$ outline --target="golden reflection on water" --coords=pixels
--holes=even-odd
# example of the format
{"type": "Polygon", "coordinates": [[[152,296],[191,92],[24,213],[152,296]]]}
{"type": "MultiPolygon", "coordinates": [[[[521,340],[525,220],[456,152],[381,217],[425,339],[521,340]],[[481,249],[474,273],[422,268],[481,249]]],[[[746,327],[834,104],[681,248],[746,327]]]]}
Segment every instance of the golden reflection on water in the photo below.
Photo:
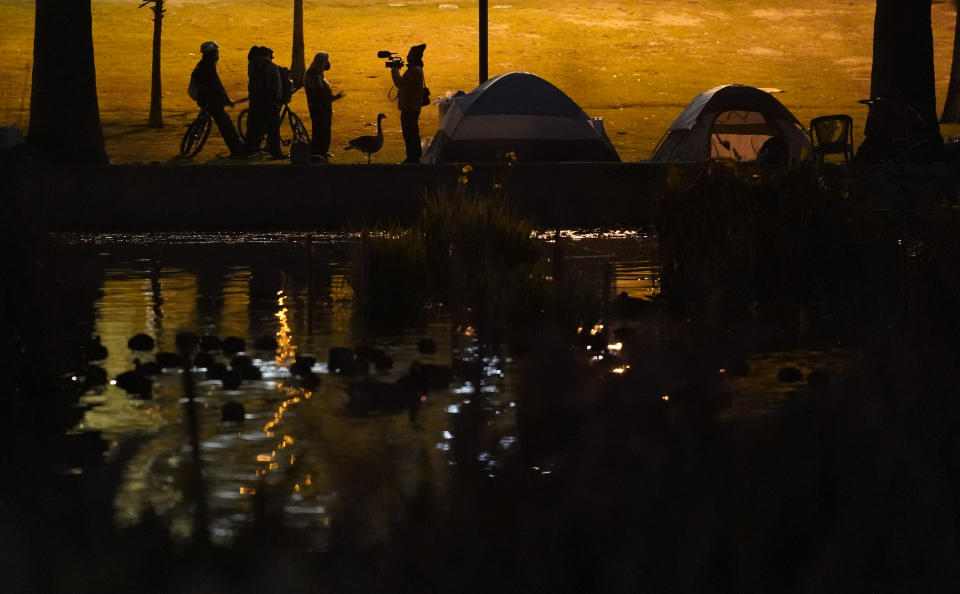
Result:
{"type": "Polygon", "coordinates": [[[278,328],[276,334],[278,348],[275,357],[278,366],[287,366],[294,361],[297,349],[292,340],[291,330],[288,321],[288,308],[285,306],[288,298],[281,289],[278,293],[278,310],[275,316],[278,322],[278,328]]]}
{"type": "Polygon", "coordinates": [[[216,333],[222,337],[229,336],[247,337],[249,332],[250,285],[253,275],[252,270],[247,266],[228,267],[224,280],[223,296],[223,305],[218,316],[212,322],[216,333]]]}
{"type": "MultiPolygon", "coordinates": [[[[330,346],[353,346],[369,337],[355,335],[356,268],[344,246],[337,244],[335,254],[318,264],[317,282],[306,283],[299,271],[282,268],[295,258],[276,258],[280,271],[243,265],[201,268],[155,267],[140,263],[107,269],[102,298],[96,302],[97,329],[111,354],[104,364],[110,377],[132,368],[134,355],[126,347],[127,338],[140,331],[157,337],[159,350],[174,350],[174,336],[181,329],[248,338],[275,335],[278,349],[271,353],[248,353],[264,371],[264,380],[245,382],[238,391],[225,391],[219,381],[207,380],[200,369],[194,374],[214,542],[229,543],[252,517],[250,495],[267,493],[280,498],[292,524],[314,532],[329,524],[329,511],[346,492],[359,493],[364,527],[372,535],[385,532],[398,500],[413,495],[425,479],[442,489],[451,457],[448,440],[459,407],[477,395],[477,386],[464,391],[463,383],[430,393],[415,431],[404,415],[354,419],[345,413],[347,379],[323,374],[321,386],[306,391],[285,369],[299,353],[311,353],[323,362],[330,346]],[[227,399],[243,402],[247,421],[237,426],[220,421],[220,408],[227,399]]],[[[148,507],[169,521],[175,537],[191,536],[193,503],[188,500],[182,477],[188,462],[182,418],[182,374],[168,371],[155,382],[155,398],[145,401],[132,399],[114,385],[84,399],[99,406],[89,410],[78,428],[101,429],[108,440],[141,439],[143,444],[128,463],[114,501],[119,525],[135,524],[148,507]]],[[[413,360],[448,365],[457,348],[464,357],[475,338],[472,327],[452,344],[450,316],[438,311],[427,327],[405,329],[398,335],[378,338],[395,359],[395,370],[380,377],[389,383],[406,373],[413,360]],[[434,337],[440,347],[436,355],[422,356],[415,347],[418,336],[434,337]]],[[[492,470],[497,459],[496,434],[506,435],[505,444],[516,442],[513,415],[517,376],[502,371],[485,380],[482,391],[492,408],[485,422],[491,442],[484,455],[492,470]]]]}
{"type": "Polygon", "coordinates": [[[352,282],[352,270],[339,270],[331,274],[329,297],[331,306],[330,321],[331,338],[343,344],[342,340],[351,334],[351,324],[353,316],[353,308],[354,292],[352,282]]]}

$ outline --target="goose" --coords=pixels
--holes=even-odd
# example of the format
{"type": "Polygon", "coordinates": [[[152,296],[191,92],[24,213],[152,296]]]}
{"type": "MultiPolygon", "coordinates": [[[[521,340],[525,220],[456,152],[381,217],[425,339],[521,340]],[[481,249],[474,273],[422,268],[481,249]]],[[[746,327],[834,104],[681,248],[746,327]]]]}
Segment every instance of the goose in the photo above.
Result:
{"type": "Polygon", "coordinates": [[[108,349],[101,344],[101,337],[98,335],[88,341],[84,347],[85,354],[88,361],[94,361],[106,359],[108,356],[108,349]]]}
{"type": "Polygon", "coordinates": [[[201,351],[216,351],[221,349],[222,344],[220,339],[213,335],[205,335],[200,338],[199,344],[201,351]]]}
{"type": "Polygon", "coordinates": [[[136,351],[150,351],[154,348],[155,342],[153,337],[144,333],[140,333],[135,335],[128,340],[128,349],[136,351]]]}
{"type": "Polygon", "coordinates": [[[245,351],[246,346],[243,338],[235,336],[228,336],[222,340],[221,346],[223,354],[231,357],[236,354],[245,351]]]}
{"type": "Polygon", "coordinates": [[[364,379],[349,385],[347,389],[348,400],[347,408],[350,413],[360,416],[366,416],[372,413],[379,413],[388,414],[407,410],[411,422],[416,422],[418,413],[426,397],[429,387],[426,383],[425,379],[411,373],[411,375],[404,376],[391,383],[375,379],[364,379]]]}
{"type": "Polygon", "coordinates": [[[162,368],[169,369],[180,367],[183,360],[179,354],[172,352],[164,352],[162,351],[155,354],[155,362],[162,368]]]}
{"type": "Polygon", "coordinates": [[[372,154],[377,152],[383,147],[383,137],[381,121],[387,117],[383,113],[379,113],[377,117],[377,135],[373,136],[361,136],[350,140],[344,150],[358,150],[367,154],[369,165],[372,154]]]}
{"type": "Polygon", "coordinates": [[[245,418],[245,409],[242,403],[233,400],[229,400],[224,403],[221,409],[221,421],[226,422],[232,422],[236,423],[243,422],[245,418]]]}
{"type": "MultiPolygon", "coordinates": [[[[132,396],[144,399],[150,399],[152,396],[153,380],[145,375],[138,369],[121,373],[115,379],[115,384],[132,396]]],[[[139,361],[135,361],[135,364],[139,365],[139,361]]]]}

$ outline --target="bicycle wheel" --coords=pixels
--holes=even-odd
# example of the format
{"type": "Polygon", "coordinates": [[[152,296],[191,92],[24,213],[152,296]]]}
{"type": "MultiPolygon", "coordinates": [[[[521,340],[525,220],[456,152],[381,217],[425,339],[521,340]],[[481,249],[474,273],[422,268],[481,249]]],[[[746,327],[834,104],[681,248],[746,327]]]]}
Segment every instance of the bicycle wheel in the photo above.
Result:
{"type": "Polygon", "coordinates": [[[239,135],[242,142],[245,142],[246,136],[246,129],[247,121],[249,113],[249,108],[244,108],[239,114],[237,118],[237,131],[239,135]]]}
{"type": "Polygon", "coordinates": [[[305,126],[302,121],[292,110],[288,110],[288,119],[292,132],[293,137],[292,140],[293,142],[310,144],[310,136],[305,126]]]}
{"type": "Polygon", "coordinates": [[[211,117],[206,111],[202,111],[197,117],[189,126],[182,139],[180,147],[180,153],[182,157],[191,158],[198,154],[204,145],[209,136],[212,125],[211,117]]]}

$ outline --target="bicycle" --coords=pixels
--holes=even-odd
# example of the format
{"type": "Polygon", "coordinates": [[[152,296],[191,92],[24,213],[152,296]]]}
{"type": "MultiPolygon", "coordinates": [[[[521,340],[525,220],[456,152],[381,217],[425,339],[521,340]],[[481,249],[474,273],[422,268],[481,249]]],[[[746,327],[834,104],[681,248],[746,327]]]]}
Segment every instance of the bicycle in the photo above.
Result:
{"type": "MultiPolygon", "coordinates": [[[[291,133],[290,138],[285,139],[281,133],[281,144],[286,147],[295,142],[310,144],[310,136],[305,125],[296,113],[290,108],[289,103],[283,105],[280,113],[281,129],[284,121],[288,123],[291,133]]],[[[237,117],[237,130],[242,140],[246,138],[246,132],[247,120],[249,113],[249,108],[244,108],[237,117]]]]}
{"type": "Polygon", "coordinates": [[[874,133],[881,137],[880,141],[864,155],[863,145],[853,161],[884,162],[899,162],[923,160],[925,155],[942,143],[939,137],[931,137],[927,131],[928,127],[925,118],[911,105],[904,106],[883,96],[858,101],[858,103],[868,106],[871,111],[876,110],[876,116],[884,118],[885,124],[874,133]]]}
{"type": "Polygon", "coordinates": [[[187,129],[183,136],[180,145],[180,156],[189,159],[197,155],[203,147],[207,140],[210,134],[213,120],[211,115],[205,108],[201,108],[200,112],[194,120],[189,124],[184,125],[187,129]]]}
{"type": "MultiPolygon", "coordinates": [[[[200,111],[195,119],[189,124],[185,124],[186,130],[182,138],[180,145],[180,155],[182,158],[191,159],[198,154],[205,144],[209,137],[212,128],[213,120],[212,116],[205,107],[201,107],[200,111]]],[[[234,102],[234,104],[245,102],[248,99],[244,98],[234,102]]]]}

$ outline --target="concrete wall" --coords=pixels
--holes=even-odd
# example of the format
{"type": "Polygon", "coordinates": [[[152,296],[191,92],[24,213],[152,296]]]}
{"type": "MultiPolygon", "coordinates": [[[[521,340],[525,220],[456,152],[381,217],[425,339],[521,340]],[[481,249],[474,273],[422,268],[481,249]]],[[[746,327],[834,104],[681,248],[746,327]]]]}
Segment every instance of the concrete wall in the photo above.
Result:
{"type": "Polygon", "coordinates": [[[457,186],[460,175],[469,177],[466,187],[487,192],[495,182],[503,185],[519,214],[532,219],[541,227],[643,226],[649,223],[653,200],[663,191],[666,167],[658,163],[538,163],[477,167],[465,174],[460,166],[450,165],[216,165],[28,166],[0,163],[0,172],[15,195],[3,199],[19,199],[24,210],[51,230],[66,231],[187,229],[195,230],[356,229],[365,224],[396,222],[407,225],[416,219],[423,191],[432,188],[457,186]]]}

